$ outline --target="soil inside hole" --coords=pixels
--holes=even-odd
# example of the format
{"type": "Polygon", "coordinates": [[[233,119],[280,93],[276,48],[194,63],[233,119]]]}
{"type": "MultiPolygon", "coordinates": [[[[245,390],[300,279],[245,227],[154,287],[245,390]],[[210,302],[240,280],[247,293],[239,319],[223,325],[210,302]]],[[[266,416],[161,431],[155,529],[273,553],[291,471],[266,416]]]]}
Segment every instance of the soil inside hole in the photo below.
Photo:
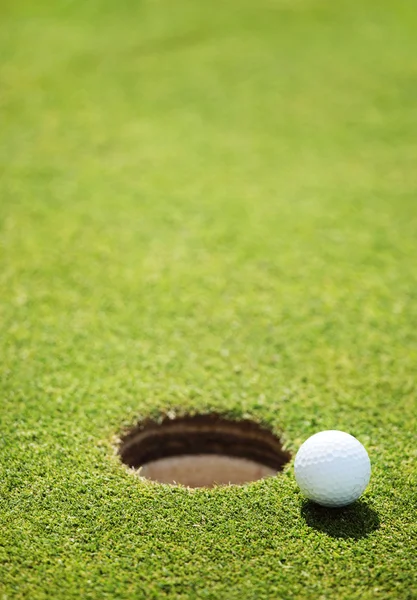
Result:
{"type": "Polygon", "coordinates": [[[282,470],[291,457],[289,453],[283,449],[281,441],[269,430],[250,420],[231,420],[216,414],[204,414],[173,418],[164,417],[161,421],[147,420],[140,423],[123,436],[120,444],[119,453],[122,462],[132,468],[137,469],[139,475],[160,483],[181,484],[193,488],[232,484],[242,484],[274,475],[282,470]]]}

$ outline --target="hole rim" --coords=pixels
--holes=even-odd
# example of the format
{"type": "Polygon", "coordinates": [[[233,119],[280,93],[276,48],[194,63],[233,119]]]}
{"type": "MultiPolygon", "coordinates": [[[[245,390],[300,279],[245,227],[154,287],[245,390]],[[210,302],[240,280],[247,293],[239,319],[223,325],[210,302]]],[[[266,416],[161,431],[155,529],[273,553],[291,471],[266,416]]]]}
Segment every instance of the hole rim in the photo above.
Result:
{"type": "MultiPolygon", "coordinates": [[[[275,476],[282,472],[293,457],[278,434],[273,431],[267,424],[246,417],[240,418],[217,412],[189,413],[175,415],[171,412],[162,414],[157,417],[147,417],[138,421],[135,425],[125,430],[118,440],[117,454],[122,464],[146,481],[162,485],[158,480],[140,475],[140,468],[152,464],[161,459],[198,456],[217,456],[231,458],[245,459],[275,471],[275,476]]],[[[186,487],[190,489],[245,485],[266,478],[262,477],[239,483],[229,483],[213,481],[212,485],[191,486],[174,480],[166,485],[186,487]]]]}

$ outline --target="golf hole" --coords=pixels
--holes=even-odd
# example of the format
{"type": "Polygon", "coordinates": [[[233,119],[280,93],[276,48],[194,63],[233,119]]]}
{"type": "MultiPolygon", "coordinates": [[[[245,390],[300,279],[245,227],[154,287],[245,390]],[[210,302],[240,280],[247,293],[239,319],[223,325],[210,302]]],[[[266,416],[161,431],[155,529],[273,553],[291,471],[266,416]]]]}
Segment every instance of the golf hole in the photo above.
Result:
{"type": "Polygon", "coordinates": [[[250,420],[231,420],[216,414],[205,414],[174,418],[164,417],[159,421],[147,420],[140,423],[125,434],[121,440],[119,454],[123,463],[137,472],[139,476],[156,482],[175,485],[180,484],[191,488],[210,487],[233,484],[239,485],[276,475],[290,459],[290,454],[284,450],[280,439],[269,430],[250,420]]]}

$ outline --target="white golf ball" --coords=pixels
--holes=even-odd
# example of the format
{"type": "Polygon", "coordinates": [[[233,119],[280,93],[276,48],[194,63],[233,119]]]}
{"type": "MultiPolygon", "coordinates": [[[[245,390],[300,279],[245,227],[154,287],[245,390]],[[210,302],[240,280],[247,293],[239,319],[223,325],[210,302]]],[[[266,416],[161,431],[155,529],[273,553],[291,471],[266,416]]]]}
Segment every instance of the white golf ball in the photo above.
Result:
{"type": "Polygon", "coordinates": [[[328,430],[316,434],[307,439],[298,450],[295,460],[295,478],[303,494],[308,498],[323,506],[330,507],[340,507],[348,505],[359,498],[367,486],[371,475],[371,466],[369,457],[364,447],[356,438],[345,432],[334,430],[328,430]]]}

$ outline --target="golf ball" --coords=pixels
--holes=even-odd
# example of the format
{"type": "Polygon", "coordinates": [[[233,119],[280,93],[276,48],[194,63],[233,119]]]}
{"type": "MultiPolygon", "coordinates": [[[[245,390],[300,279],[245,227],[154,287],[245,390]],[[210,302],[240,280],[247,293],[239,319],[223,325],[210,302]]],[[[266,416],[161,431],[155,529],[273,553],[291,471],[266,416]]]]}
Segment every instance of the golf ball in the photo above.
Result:
{"type": "Polygon", "coordinates": [[[369,457],[364,447],[356,438],[349,434],[338,430],[328,430],[316,434],[307,439],[298,450],[295,460],[295,474],[296,480],[303,494],[308,498],[323,506],[330,507],[340,507],[348,505],[358,499],[368,485],[371,473],[371,466],[369,457]]]}

